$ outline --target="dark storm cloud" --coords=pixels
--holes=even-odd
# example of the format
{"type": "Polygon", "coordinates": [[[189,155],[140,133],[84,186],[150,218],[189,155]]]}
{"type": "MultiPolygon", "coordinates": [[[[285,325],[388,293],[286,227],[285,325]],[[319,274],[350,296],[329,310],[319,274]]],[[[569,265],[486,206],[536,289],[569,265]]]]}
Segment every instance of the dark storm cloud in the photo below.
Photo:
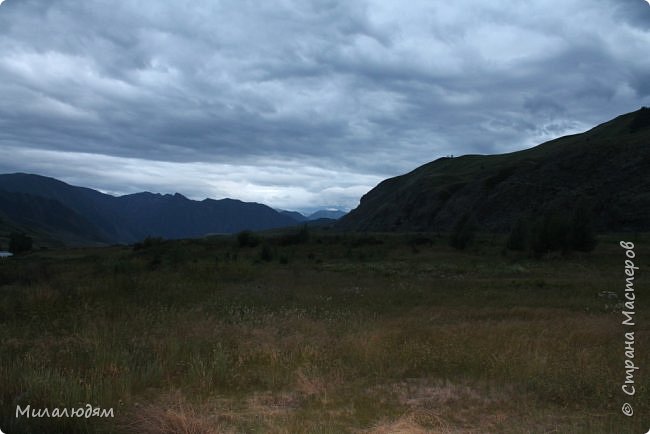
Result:
{"type": "Polygon", "coordinates": [[[333,0],[255,2],[242,0],[153,2],[7,0],[0,8],[0,170],[31,170],[109,191],[124,192],[146,188],[159,191],[177,190],[191,196],[232,196],[287,207],[308,207],[327,203],[354,206],[360,195],[384,177],[396,175],[445,154],[506,152],[533,145],[562,134],[574,133],[650,102],[650,60],[646,55],[650,37],[650,8],[645,1],[574,1],[408,2],[375,1],[349,2],[333,0]]]}

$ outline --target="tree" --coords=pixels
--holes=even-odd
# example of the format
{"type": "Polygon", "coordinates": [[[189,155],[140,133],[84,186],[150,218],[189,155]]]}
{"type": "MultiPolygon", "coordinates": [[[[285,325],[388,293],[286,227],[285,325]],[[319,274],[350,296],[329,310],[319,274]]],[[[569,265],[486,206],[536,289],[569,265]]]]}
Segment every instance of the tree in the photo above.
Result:
{"type": "Polygon", "coordinates": [[[557,211],[552,211],[545,214],[534,223],[531,232],[530,243],[533,254],[537,257],[553,251],[561,251],[566,254],[570,249],[569,236],[569,222],[564,213],[557,211]]]}
{"type": "Polygon", "coordinates": [[[15,232],[10,234],[9,251],[14,254],[18,254],[32,250],[32,238],[24,233],[15,232]]]}
{"type": "Polygon", "coordinates": [[[585,201],[581,199],[572,212],[558,209],[548,209],[539,217],[531,221],[521,218],[513,225],[506,246],[510,250],[525,250],[527,247],[536,258],[553,251],[561,251],[564,255],[573,250],[587,252],[593,250],[597,242],[591,221],[591,209],[585,201]]]}
{"type": "Polygon", "coordinates": [[[580,201],[574,211],[571,221],[570,240],[572,249],[579,251],[588,252],[593,250],[596,246],[597,242],[591,219],[591,213],[590,209],[585,201],[580,201]]]}
{"type": "Polygon", "coordinates": [[[296,244],[303,244],[308,242],[310,237],[309,229],[305,223],[298,232],[285,235],[281,237],[279,243],[283,246],[291,245],[296,244]]]}
{"type": "Polygon", "coordinates": [[[260,241],[259,238],[255,234],[248,230],[240,232],[237,236],[237,240],[240,247],[254,247],[258,245],[260,241]]]}

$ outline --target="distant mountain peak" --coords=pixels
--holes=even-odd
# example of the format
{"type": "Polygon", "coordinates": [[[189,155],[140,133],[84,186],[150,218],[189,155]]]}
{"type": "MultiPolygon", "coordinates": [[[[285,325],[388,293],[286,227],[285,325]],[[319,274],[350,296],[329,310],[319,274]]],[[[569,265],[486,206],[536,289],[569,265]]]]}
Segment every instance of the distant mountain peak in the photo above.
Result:
{"type": "Polygon", "coordinates": [[[308,218],[301,213],[296,211],[292,211],[284,210],[279,209],[278,212],[291,218],[296,222],[305,222],[308,218]]]}
{"type": "Polygon", "coordinates": [[[307,216],[308,220],[329,219],[337,220],[346,215],[346,212],[335,208],[327,208],[325,209],[319,210],[307,216]]]}

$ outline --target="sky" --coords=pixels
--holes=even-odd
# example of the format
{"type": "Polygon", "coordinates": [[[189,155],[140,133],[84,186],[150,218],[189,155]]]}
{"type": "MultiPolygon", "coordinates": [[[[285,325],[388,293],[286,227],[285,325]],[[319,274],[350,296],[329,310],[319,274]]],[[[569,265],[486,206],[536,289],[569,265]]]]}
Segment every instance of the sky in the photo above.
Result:
{"type": "Polygon", "coordinates": [[[258,1],[240,0],[6,0],[0,6],[0,173],[33,172],[113,194],[140,192],[180,193],[195,199],[228,197],[306,212],[325,207],[352,209],[358,204],[360,197],[385,178],[406,173],[427,162],[449,155],[502,153],[527,148],[559,136],[576,133],[650,103],[650,6],[645,0],[492,0],[488,1],[296,0],[258,1]]]}

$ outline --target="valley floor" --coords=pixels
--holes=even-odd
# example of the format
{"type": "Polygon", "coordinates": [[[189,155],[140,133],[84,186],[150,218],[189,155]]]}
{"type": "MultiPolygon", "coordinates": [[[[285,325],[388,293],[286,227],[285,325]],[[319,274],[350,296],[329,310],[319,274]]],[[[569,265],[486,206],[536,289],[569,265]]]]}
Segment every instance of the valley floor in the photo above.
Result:
{"type": "Polygon", "coordinates": [[[641,278],[636,281],[634,353],[636,394],[629,398],[620,389],[625,380],[625,333],[631,329],[621,324],[625,254],[616,237],[603,237],[593,253],[535,259],[503,250],[504,239],[487,235],[465,252],[455,251],[436,235],[341,235],[314,232],[308,237],[269,236],[242,240],[227,236],[188,241],[151,240],[138,246],[40,251],[0,262],[0,428],[8,434],[27,433],[645,433],[650,427],[650,300],[643,296],[650,288],[645,272],[650,245],[645,236],[633,238],[641,278]],[[88,405],[114,410],[114,418],[16,417],[16,408],[76,408],[88,405]],[[620,412],[624,401],[633,405],[635,415],[627,418],[620,412]],[[603,291],[617,291],[619,300],[598,295],[603,291]]]}

